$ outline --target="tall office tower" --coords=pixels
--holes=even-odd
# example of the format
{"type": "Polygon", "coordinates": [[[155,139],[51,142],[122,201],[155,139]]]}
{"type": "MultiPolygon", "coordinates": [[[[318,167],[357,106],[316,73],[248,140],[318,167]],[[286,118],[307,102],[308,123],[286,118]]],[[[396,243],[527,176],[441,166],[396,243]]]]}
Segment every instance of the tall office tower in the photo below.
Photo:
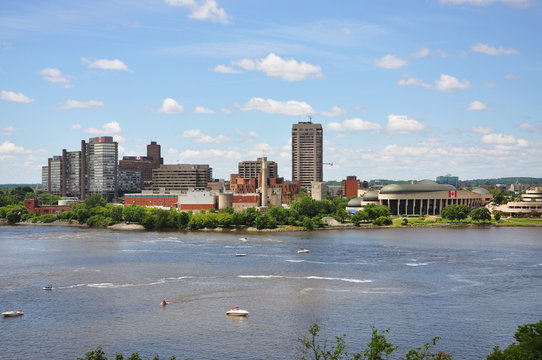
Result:
{"type": "Polygon", "coordinates": [[[52,194],[62,196],[62,156],[54,156],[48,159],[48,192],[52,194]]]}
{"type": "MultiPolygon", "coordinates": [[[[261,173],[262,165],[262,158],[257,158],[257,161],[245,161],[238,163],[238,172],[239,178],[257,178],[259,173],[261,173]]],[[[268,167],[268,178],[278,178],[278,166],[276,162],[272,161],[267,161],[268,167]]]]}
{"type": "Polygon", "coordinates": [[[118,165],[118,143],[113,141],[113,137],[108,136],[100,137],[90,138],[88,143],[82,140],[81,159],[81,188],[84,189],[82,198],[95,194],[101,194],[103,198],[109,201],[116,201],[118,194],[118,185],[117,181],[118,165]]]}
{"type": "Polygon", "coordinates": [[[163,159],[161,156],[161,147],[153,140],[151,144],[147,145],[147,156],[124,156],[122,160],[119,161],[119,171],[140,171],[141,185],[152,181],[152,170],[160,167],[163,163],[163,159]]]}
{"type": "Polygon", "coordinates": [[[292,180],[296,180],[300,181],[301,187],[310,188],[312,180],[321,182],[323,178],[323,132],[321,124],[315,124],[311,122],[300,122],[297,124],[293,124],[292,131],[292,180]]]}
{"type": "Polygon", "coordinates": [[[62,156],[62,189],[61,196],[67,197],[65,196],[81,198],[81,188],[80,184],[81,172],[81,152],[77,151],[69,152],[63,149],[62,156]]]}
{"type": "Polygon", "coordinates": [[[41,190],[47,192],[49,191],[49,188],[48,183],[49,183],[48,179],[49,175],[48,176],[49,170],[48,172],[49,167],[47,166],[42,166],[42,186],[41,190]]]}

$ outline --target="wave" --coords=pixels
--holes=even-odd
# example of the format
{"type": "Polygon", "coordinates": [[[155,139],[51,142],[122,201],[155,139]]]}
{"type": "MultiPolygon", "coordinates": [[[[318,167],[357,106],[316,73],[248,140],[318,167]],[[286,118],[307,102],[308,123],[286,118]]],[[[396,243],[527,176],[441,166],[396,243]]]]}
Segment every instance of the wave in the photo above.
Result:
{"type": "Polygon", "coordinates": [[[61,286],[55,287],[58,289],[68,289],[80,287],[85,286],[87,286],[87,284],[77,284],[73,285],[65,286],[61,286]]]}
{"type": "Polygon", "coordinates": [[[405,263],[406,266],[415,266],[413,267],[420,266],[425,266],[429,264],[430,263],[405,263]]]}
{"type": "Polygon", "coordinates": [[[191,276],[182,276],[178,277],[174,277],[162,278],[152,282],[147,283],[135,284],[130,283],[122,284],[117,284],[109,282],[99,283],[80,284],[65,286],[60,286],[56,288],[60,289],[69,289],[73,288],[87,286],[85,287],[98,288],[123,288],[132,287],[151,286],[163,284],[169,281],[181,280],[183,279],[194,278],[191,276]]]}
{"type": "Polygon", "coordinates": [[[339,278],[329,277],[311,276],[297,277],[293,276],[271,275],[239,275],[238,278],[257,279],[283,279],[306,280],[318,280],[337,281],[341,281],[355,283],[370,283],[374,281],[372,280],[351,279],[349,278],[339,278]]]}

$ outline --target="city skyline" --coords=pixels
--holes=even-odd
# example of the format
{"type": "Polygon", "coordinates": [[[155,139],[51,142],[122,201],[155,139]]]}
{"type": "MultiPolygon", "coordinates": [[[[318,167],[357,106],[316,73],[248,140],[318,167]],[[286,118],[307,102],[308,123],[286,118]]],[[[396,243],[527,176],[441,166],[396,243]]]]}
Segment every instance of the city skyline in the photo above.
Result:
{"type": "Polygon", "coordinates": [[[291,180],[291,125],[309,118],[323,126],[323,162],[335,164],[323,167],[324,180],[340,180],[351,174],[363,179],[422,179],[450,173],[465,179],[511,176],[542,177],[542,109],[538,101],[542,88],[542,47],[535,37],[542,31],[540,3],[527,0],[445,0],[369,2],[347,1],[337,4],[320,1],[311,2],[210,0],[56,1],[5,2],[0,5],[0,183],[39,183],[48,158],[60,154],[62,149],[77,150],[81,139],[97,136],[112,136],[119,144],[119,157],[143,155],[150,140],[161,144],[164,163],[210,164],[214,177],[227,179],[240,162],[263,156],[278,163],[280,176],[291,180]]]}

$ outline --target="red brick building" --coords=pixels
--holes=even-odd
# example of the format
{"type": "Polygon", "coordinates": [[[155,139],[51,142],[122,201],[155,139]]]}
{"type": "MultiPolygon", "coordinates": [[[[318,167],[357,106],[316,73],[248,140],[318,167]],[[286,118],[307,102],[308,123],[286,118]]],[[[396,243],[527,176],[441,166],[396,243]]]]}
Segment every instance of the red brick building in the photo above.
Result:
{"type": "Polygon", "coordinates": [[[122,160],[119,161],[119,170],[124,171],[137,171],[141,172],[141,179],[142,183],[147,183],[152,181],[152,170],[160,168],[160,165],[163,164],[163,159],[161,156],[161,146],[156,143],[155,141],[151,141],[151,144],[147,145],[147,156],[124,156],[122,160]]]}
{"type": "Polygon", "coordinates": [[[342,180],[341,185],[341,189],[342,197],[357,197],[358,195],[358,189],[360,189],[362,185],[361,186],[361,181],[355,176],[347,176],[347,180],[342,180]]]}
{"type": "Polygon", "coordinates": [[[124,205],[126,206],[131,205],[150,206],[177,207],[178,199],[178,195],[166,194],[125,194],[124,205]]]}
{"type": "Polygon", "coordinates": [[[37,215],[47,215],[51,214],[54,215],[58,215],[71,210],[74,204],[64,205],[39,205],[37,199],[25,199],[24,204],[25,208],[32,214],[37,215]]]}

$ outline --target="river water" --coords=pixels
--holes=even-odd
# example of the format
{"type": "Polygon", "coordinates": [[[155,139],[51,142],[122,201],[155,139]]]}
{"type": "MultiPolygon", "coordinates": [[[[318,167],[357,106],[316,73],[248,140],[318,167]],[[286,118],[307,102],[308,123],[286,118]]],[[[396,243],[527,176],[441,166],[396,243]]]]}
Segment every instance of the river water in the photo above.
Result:
{"type": "Polygon", "coordinates": [[[116,351],[127,355],[136,351],[146,358],[158,354],[163,360],[175,355],[179,359],[293,359],[299,355],[298,338],[304,336],[313,321],[322,327],[322,339],[345,334],[349,351],[360,351],[369,340],[372,324],[380,330],[389,329],[388,339],[400,347],[398,356],[439,336],[443,338],[436,346],[460,359],[484,359],[495,345],[506,346],[514,341],[513,335],[518,325],[542,320],[542,228],[536,228],[390,229],[248,234],[231,233],[127,232],[54,226],[0,226],[0,311],[23,309],[24,317],[0,319],[1,359],[74,359],[99,345],[112,357],[116,351]],[[230,306],[238,306],[251,312],[247,318],[234,318],[224,315],[230,306]],[[165,307],[158,306],[163,297],[172,303],[165,307]],[[53,284],[54,291],[41,290],[48,282],[53,284]],[[299,248],[310,249],[308,254],[297,254],[299,248]],[[247,257],[235,257],[238,252],[246,253],[247,257]]]}

